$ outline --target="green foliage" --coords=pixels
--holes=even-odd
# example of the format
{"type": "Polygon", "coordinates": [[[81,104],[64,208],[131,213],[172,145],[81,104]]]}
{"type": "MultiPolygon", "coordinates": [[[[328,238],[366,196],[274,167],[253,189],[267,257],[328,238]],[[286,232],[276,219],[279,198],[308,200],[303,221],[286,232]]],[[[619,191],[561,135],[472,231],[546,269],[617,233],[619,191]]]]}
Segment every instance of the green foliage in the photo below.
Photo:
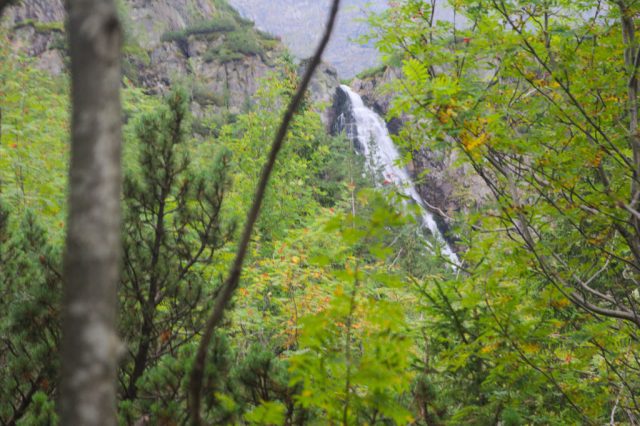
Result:
{"type": "MultiPolygon", "coordinates": [[[[612,318],[610,312],[635,312],[638,306],[636,189],[629,91],[633,67],[626,63],[620,18],[640,15],[633,3],[624,14],[611,6],[592,19],[593,2],[453,2],[457,14],[473,25],[431,22],[428,1],[395,1],[384,15],[371,17],[386,64],[403,67],[392,114],[408,120],[396,141],[407,157],[428,151],[480,176],[493,196],[479,210],[460,218],[453,232],[464,251],[462,269],[452,271],[430,252],[419,227],[393,187],[375,188],[376,180],[343,137],[329,137],[307,97],[295,118],[272,179],[233,307],[213,340],[206,367],[203,415],[207,424],[332,424],[525,425],[633,423],[638,416],[638,336],[633,317],[612,318]]],[[[125,78],[123,98],[125,126],[124,248],[120,327],[128,349],[119,375],[121,424],[183,424],[188,421],[186,392],[199,334],[233,252],[234,225],[244,217],[285,106],[298,82],[293,59],[285,55],[241,113],[190,119],[187,93],[176,89],[162,105],[125,78]]],[[[0,85],[3,113],[0,173],[3,187],[0,218],[0,423],[55,424],[52,402],[56,391],[61,232],[65,201],[68,125],[65,80],[52,80],[0,42],[0,85]]],[[[223,0],[215,0],[217,17],[167,38],[181,43],[193,35],[216,42],[206,58],[222,62],[265,53],[276,40],[253,30],[223,0]]],[[[190,94],[198,103],[225,107],[229,99],[195,83],[190,94]]],[[[124,48],[134,64],[146,54],[133,43],[124,48]]],[[[460,197],[470,205],[475,202],[473,188],[460,197]]]]}
{"type": "Polygon", "coordinates": [[[192,91],[192,96],[193,100],[199,104],[204,106],[211,105],[220,107],[225,105],[225,100],[223,96],[215,92],[211,89],[202,85],[195,84],[192,91]]]}
{"type": "Polygon", "coordinates": [[[34,28],[36,32],[43,33],[47,33],[56,32],[60,33],[64,32],[64,23],[55,21],[51,22],[42,22],[31,19],[28,19],[17,22],[14,26],[15,30],[26,27],[30,27],[34,28]]]}
{"type": "Polygon", "coordinates": [[[215,257],[229,239],[234,225],[223,222],[220,214],[224,197],[229,187],[227,150],[219,150],[205,169],[195,170],[190,166],[189,151],[185,136],[188,97],[182,90],[176,90],[167,98],[167,106],[152,114],[143,116],[137,127],[139,152],[137,168],[131,170],[125,179],[124,190],[125,212],[124,237],[124,273],[120,296],[122,310],[130,315],[121,315],[121,330],[131,347],[131,356],[123,367],[122,380],[126,385],[122,391],[125,399],[134,401],[140,392],[152,392],[139,387],[146,371],[163,362],[165,357],[175,357],[182,346],[193,340],[193,332],[202,326],[202,305],[205,295],[209,294],[207,265],[215,265],[215,257]]]}
{"type": "MultiPolygon", "coordinates": [[[[399,300],[406,300],[400,266],[410,258],[393,254],[395,245],[405,246],[404,254],[421,252],[414,224],[405,224],[387,202],[375,194],[356,194],[372,180],[364,177],[363,163],[343,137],[329,137],[307,98],[295,119],[269,191],[252,252],[232,316],[210,350],[206,373],[203,415],[209,424],[321,424],[328,414],[339,421],[346,409],[347,423],[407,423],[413,416],[410,402],[414,355],[408,316],[399,300]],[[320,329],[317,324],[329,321],[333,326],[320,329]],[[317,383],[309,372],[323,373],[317,383]],[[335,398],[321,392],[340,391],[335,398]]],[[[125,120],[124,246],[123,275],[120,290],[120,331],[128,347],[119,376],[120,392],[119,411],[121,424],[178,424],[186,422],[188,377],[203,320],[230,257],[234,220],[243,216],[283,109],[298,83],[293,59],[284,57],[277,71],[268,77],[244,114],[223,116],[216,125],[217,139],[193,141],[185,91],[175,90],[163,105],[134,86],[135,81],[124,80],[123,109],[125,120]]],[[[12,245],[28,232],[12,224],[2,235],[1,263],[3,299],[0,303],[14,314],[2,317],[2,337],[20,350],[13,355],[0,354],[0,379],[4,385],[0,413],[9,420],[15,413],[9,401],[23,394],[28,397],[20,416],[26,424],[56,424],[51,402],[56,389],[57,303],[50,295],[59,292],[59,257],[67,155],[57,159],[51,152],[53,135],[63,148],[68,137],[67,103],[49,104],[46,89],[57,85],[24,60],[3,64],[3,89],[9,94],[5,114],[33,139],[22,157],[2,142],[0,162],[29,170],[39,179],[24,185],[4,166],[2,176],[7,207],[19,219],[29,207],[36,210],[51,234],[52,253],[40,264],[45,237],[38,237],[36,246],[12,245]],[[27,115],[18,105],[42,101],[41,114],[51,114],[57,121],[44,120],[42,115],[27,115]],[[56,210],[44,210],[34,201],[46,196],[48,185],[57,185],[50,203],[56,210]],[[15,259],[30,259],[21,279],[16,265],[5,254],[23,253],[15,259]],[[47,380],[21,381],[17,390],[15,376],[43,373],[47,380]],[[46,176],[35,166],[54,160],[46,176]],[[36,330],[16,326],[34,317],[36,330]]],[[[195,84],[192,97],[218,104],[220,100],[195,84]]],[[[252,39],[233,40],[233,48],[252,52],[252,39]]],[[[2,126],[12,143],[19,134],[14,128],[2,126]]]]}
{"type": "MultiPolygon", "coordinates": [[[[3,185],[3,198],[17,211],[31,210],[39,216],[50,237],[57,242],[61,240],[64,229],[64,208],[66,201],[69,117],[68,84],[66,77],[52,77],[34,66],[33,60],[10,50],[11,43],[0,30],[0,55],[3,59],[0,63],[0,91],[2,95],[0,131],[0,181],[3,185]]],[[[152,110],[159,103],[140,90],[127,85],[123,93],[123,106],[125,117],[129,118],[141,112],[152,110]]],[[[132,135],[133,119],[125,128],[125,134],[132,135]]]]}
{"type": "MultiPolygon", "coordinates": [[[[265,208],[258,222],[259,237],[270,250],[270,243],[283,236],[288,229],[299,227],[316,214],[322,205],[331,206],[343,200],[347,192],[344,177],[350,173],[357,176],[356,165],[348,165],[353,157],[347,144],[327,136],[317,113],[310,110],[307,103],[292,125],[289,141],[285,146],[265,201],[265,208]]],[[[221,128],[219,141],[235,154],[231,164],[234,183],[233,205],[245,206],[249,203],[271,140],[284,107],[283,101],[294,89],[298,77],[291,68],[270,76],[267,83],[254,97],[255,107],[246,114],[240,115],[235,122],[221,128]]],[[[208,158],[210,154],[208,146],[203,146],[197,157],[208,158]]]]}
{"type": "Polygon", "coordinates": [[[265,51],[264,42],[252,31],[245,29],[241,29],[230,32],[226,35],[220,45],[210,49],[204,54],[203,59],[208,62],[216,60],[221,63],[225,63],[241,59],[248,55],[264,55],[265,51]]]}
{"type": "Polygon", "coordinates": [[[633,120],[627,104],[634,105],[635,70],[630,68],[630,34],[622,14],[634,27],[639,11],[632,2],[620,2],[595,19],[585,11],[597,8],[597,2],[493,2],[459,1],[451,6],[469,23],[463,26],[431,20],[432,9],[425,2],[406,0],[371,20],[378,33],[378,45],[388,60],[402,51],[402,78],[392,86],[398,95],[391,114],[413,117],[398,139],[409,151],[418,152],[427,149],[459,159],[459,164],[474,169],[492,195],[479,214],[463,218],[457,232],[467,250],[465,273],[456,279],[437,277],[416,281],[427,321],[423,322],[425,355],[430,361],[423,379],[433,396],[423,404],[424,422],[435,418],[455,424],[489,424],[499,419],[505,424],[599,424],[613,421],[625,422],[637,415],[637,381],[627,379],[639,365],[629,354],[637,351],[637,317],[624,314],[638,310],[635,208],[636,168],[629,159],[636,157],[633,120]],[[626,414],[612,407],[625,405],[626,414]]]}
{"type": "Polygon", "coordinates": [[[68,104],[65,92],[68,85],[63,78],[53,79],[45,73],[34,68],[31,60],[11,51],[9,40],[0,31],[0,55],[3,59],[0,63],[0,94],[2,92],[0,150],[0,181],[3,185],[3,197],[13,208],[30,209],[44,217],[45,224],[53,238],[60,238],[63,225],[63,207],[66,195],[66,176],[61,172],[67,163],[67,150],[66,143],[68,116],[67,112],[68,104]]]}
{"type": "Polygon", "coordinates": [[[207,21],[197,23],[183,30],[177,31],[168,31],[163,34],[161,38],[163,42],[185,41],[191,36],[199,36],[213,34],[233,32],[239,28],[234,18],[224,15],[219,15],[207,21]]]}
{"type": "Polygon", "coordinates": [[[387,66],[383,64],[382,64],[375,67],[370,68],[361,72],[355,77],[362,80],[370,78],[377,77],[383,74],[387,68],[387,66]]]}
{"type": "Polygon", "coordinates": [[[256,55],[262,53],[263,49],[258,40],[252,33],[236,31],[229,34],[225,40],[225,44],[230,50],[248,55],[256,55]]]}
{"type": "Polygon", "coordinates": [[[58,362],[56,349],[59,341],[59,304],[61,289],[60,254],[48,244],[46,231],[38,224],[34,214],[28,211],[18,225],[12,224],[7,210],[0,202],[0,308],[3,313],[0,319],[0,412],[0,421],[4,424],[21,424],[48,425],[55,418],[52,401],[57,378],[58,362]]]}
{"type": "Polygon", "coordinates": [[[225,46],[221,46],[206,51],[202,58],[207,62],[211,62],[218,61],[223,64],[243,59],[245,55],[239,52],[231,50],[225,46]]]}
{"type": "Polygon", "coordinates": [[[285,424],[286,408],[282,403],[275,401],[277,402],[266,402],[257,407],[250,412],[246,414],[244,418],[251,424],[260,425],[276,425],[285,424]]]}

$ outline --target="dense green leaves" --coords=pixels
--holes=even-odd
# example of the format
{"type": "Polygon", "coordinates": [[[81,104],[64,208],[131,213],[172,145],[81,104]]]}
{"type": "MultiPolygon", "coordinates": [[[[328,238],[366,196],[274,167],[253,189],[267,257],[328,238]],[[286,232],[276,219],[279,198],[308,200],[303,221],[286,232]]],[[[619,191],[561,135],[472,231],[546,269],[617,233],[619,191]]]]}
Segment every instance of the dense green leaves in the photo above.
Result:
{"type": "Polygon", "coordinates": [[[15,224],[16,218],[10,218],[4,205],[0,204],[0,308],[3,312],[0,323],[0,374],[0,421],[4,424],[13,424],[30,419],[26,424],[43,425],[49,424],[56,417],[53,413],[53,399],[58,368],[57,350],[60,334],[59,319],[59,304],[61,288],[60,253],[48,244],[47,233],[38,223],[34,214],[28,211],[21,222],[15,224]]]}
{"type": "MultiPolygon", "coordinates": [[[[618,2],[604,6],[597,2],[456,1],[447,6],[460,18],[455,23],[432,20],[432,5],[442,9],[444,2],[402,1],[372,22],[380,30],[379,48],[390,55],[399,49],[403,52],[403,77],[393,86],[399,95],[393,114],[409,114],[416,119],[406,126],[400,138],[413,150],[427,148],[459,158],[479,175],[492,195],[479,215],[462,218],[459,234],[468,250],[465,257],[466,273],[457,280],[444,280],[435,292],[427,282],[422,288],[425,306],[435,317],[426,323],[428,337],[435,340],[438,329],[456,331],[459,342],[443,336],[431,347],[438,365],[463,378],[474,377],[475,386],[440,383],[436,386],[437,399],[443,399],[448,389],[463,391],[443,400],[466,401],[447,416],[454,423],[486,424],[501,418],[505,423],[601,423],[616,419],[633,423],[639,411],[636,404],[637,382],[626,378],[640,367],[630,354],[637,351],[637,247],[638,235],[636,202],[638,169],[636,134],[637,85],[634,58],[638,55],[633,30],[639,12],[634,2],[618,2]]],[[[431,375],[431,382],[440,380],[439,371],[431,375]]]]}
{"type": "MultiPolygon", "coordinates": [[[[444,2],[394,1],[385,13],[371,17],[377,44],[389,62],[402,68],[402,77],[390,85],[396,95],[391,113],[406,121],[396,141],[407,157],[428,150],[484,180],[484,187],[460,191],[461,202],[480,209],[458,219],[453,230],[464,264],[454,271],[427,250],[423,235],[392,187],[379,188],[344,138],[327,136],[316,111],[307,100],[295,118],[272,179],[234,305],[210,350],[206,371],[203,416],[211,424],[333,424],[516,425],[638,423],[638,333],[639,209],[636,60],[639,56],[633,28],[640,12],[631,1],[600,6],[597,1],[455,1],[445,6],[455,12],[456,22],[432,20],[432,7],[445,8],[444,2]],[[479,200],[474,192],[492,195],[479,200]]],[[[297,78],[293,63],[285,57],[239,116],[227,117],[212,130],[198,122],[200,138],[192,137],[188,94],[178,89],[169,93],[163,104],[125,81],[125,204],[123,277],[120,289],[120,329],[126,345],[119,377],[121,424],[181,424],[187,421],[186,388],[204,318],[230,259],[237,224],[249,204],[270,141],[297,78]]],[[[56,424],[52,401],[56,391],[61,231],[64,226],[67,122],[66,83],[35,70],[31,63],[0,42],[0,91],[2,98],[2,137],[0,145],[0,380],[0,424],[56,424]]],[[[258,54],[259,45],[235,32],[243,24],[234,17],[233,26],[225,19],[194,28],[192,35],[221,31],[235,54],[258,54]]],[[[193,96],[212,96],[196,85],[193,96]]]]}

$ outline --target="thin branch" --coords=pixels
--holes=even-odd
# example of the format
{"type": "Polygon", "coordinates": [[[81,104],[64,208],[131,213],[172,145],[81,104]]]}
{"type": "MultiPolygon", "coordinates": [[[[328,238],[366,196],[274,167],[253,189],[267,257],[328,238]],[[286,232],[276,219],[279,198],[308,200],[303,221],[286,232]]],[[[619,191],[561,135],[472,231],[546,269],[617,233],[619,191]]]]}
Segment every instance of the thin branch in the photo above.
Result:
{"type": "Polygon", "coordinates": [[[274,168],[277,157],[282,147],[289,128],[295,114],[301,104],[314,73],[320,62],[333,31],[341,0],[333,0],[332,6],[325,31],[322,39],[314,55],[308,65],[302,80],[286,111],[274,140],[266,163],[262,171],[251,208],[248,213],[247,219],[240,242],[237,249],[236,256],[228,276],[222,287],[220,292],[214,303],[214,307],[206,324],[191,374],[189,392],[189,408],[192,425],[201,426],[202,422],[200,409],[201,405],[201,395],[207,350],[209,346],[216,328],[222,320],[224,313],[238,285],[254,226],[258,218],[270,177],[274,168]]]}

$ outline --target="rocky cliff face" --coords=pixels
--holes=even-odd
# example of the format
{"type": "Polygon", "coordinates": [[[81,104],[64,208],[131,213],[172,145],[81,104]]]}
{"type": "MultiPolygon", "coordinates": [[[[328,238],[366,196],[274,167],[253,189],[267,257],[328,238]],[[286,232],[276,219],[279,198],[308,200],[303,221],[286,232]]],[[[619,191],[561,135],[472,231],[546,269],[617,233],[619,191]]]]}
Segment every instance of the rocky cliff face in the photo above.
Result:
{"type": "Polygon", "coordinates": [[[11,7],[4,14],[3,23],[11,28],[12,40],[15,48],[24,52],[28,55],[37,58],[37,66],[54,74],[60,74],[65,69],[63,48],[66,41],[63,32],[65,13],[63,0],[31,0],[18,7],[11,7]]]}
{"type": "MultiPolygon", "coordinates": [[[[367,77],[355,78],[350,84],[353,90],[361,96],[366,105],[373,109],[380,115],[384,117],[388,115],[394,95],[392,91],[388,89],[389,84],[400,76],[401,72],[398,68],[390,67],[385,67],[380,69],[375,73],[367,77]]],[[[391,134],[397,134],[401,129],[404,119],[395,117],[386,120],[391,134]]]]}
{"type": "MultiPolygon", "coordinates": [[[[194,112],[198,114],[208,110],[238,113],[247,105],[263,77],[273,68],[274,59],[281,53],[282,47],[275,39],[254,29],[252,23],[245,20],[222,0],[121,0],[120,13],[126,37],[124,70],[126,77],[153,93],[161,92],[177,81],[193,89],[194,112]]],[[[66,38],[64,34],[65,13],[63,0],[23,0],[21,5],[10,8],[3,19],[3,25],[10,27],[14,46],[35,58],[39,67],[54,74],[64,73],[66,60],[66,38]]]]}
{"type": "MultiPolygon", "coordinates": [[[[326,63],[321,63],[317,68],[309,87],[309,93],[312,103],[318,106],[322,121],[328,130],[333,122],[334,110],[334,96],[340,84],[337,71],[334,67],[326,63]]],[[[302,61],[297,72],[300,76],[306,71],[307,61],[302,61]]]]}

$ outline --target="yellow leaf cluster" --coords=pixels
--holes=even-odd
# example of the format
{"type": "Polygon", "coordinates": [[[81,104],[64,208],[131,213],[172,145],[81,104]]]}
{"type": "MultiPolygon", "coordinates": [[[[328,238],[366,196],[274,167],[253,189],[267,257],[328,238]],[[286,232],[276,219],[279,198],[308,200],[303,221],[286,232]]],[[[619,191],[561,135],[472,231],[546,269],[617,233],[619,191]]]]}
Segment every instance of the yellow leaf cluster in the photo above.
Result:
{"type": "Polygon", "coordinates": [[[483,132],[477,136],[471,134],[466,131],[462,133],[461,138],[462,142],[467,150],[471,151],[478,147],[484,145],[489,139],[487,132],[483,132]]]}
{"type": "Polygon", "coordinates": [[[493,353],[499,348],[499,344],[497,343],[491,343],[481,348],[480,352],[483,354],[489,354],[493,353]]]}
{"type": "Polygon", "coordinates": [[[556,308],[564,308],[570,305],[571,303],[568,299],[564,298],[562,298],[560,299],[551,301],[551,305],[556,308]]]}

